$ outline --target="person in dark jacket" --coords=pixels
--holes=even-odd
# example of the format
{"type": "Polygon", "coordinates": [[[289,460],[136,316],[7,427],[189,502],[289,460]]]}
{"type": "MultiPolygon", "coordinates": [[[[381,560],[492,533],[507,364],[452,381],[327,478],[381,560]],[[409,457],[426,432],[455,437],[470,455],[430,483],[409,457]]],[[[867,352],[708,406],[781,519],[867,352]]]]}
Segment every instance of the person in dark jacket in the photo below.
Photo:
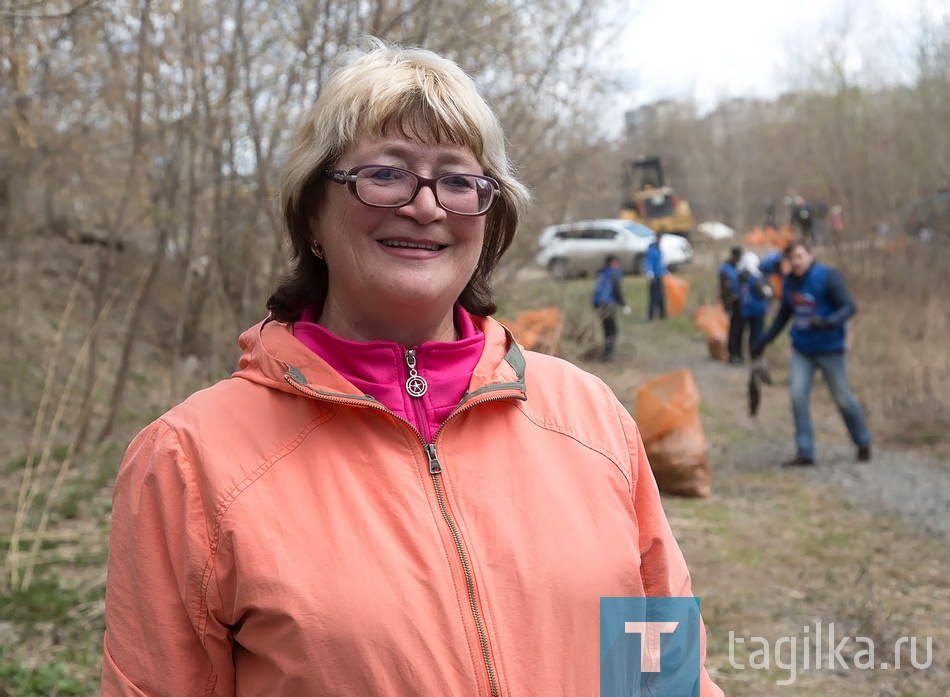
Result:
{"type": "Polygon", "coordinates": [[[779,335],[789,321],[793,321],[791,332],[792,355],[789,369],[791,398],[795,425],[796,457],[784,464],[788,466],[809,466],[815,463],[816,452],[809,406],[810,393],[815,369],[821,370],[857,450],[857,461],[864,462],[871,460],[871,437],[863,412],[848,385],[846,369],[846,322],[856,311],[856,306],[839,271],[814,261],[808,246],[803,241],[794,241],[785,252],[792,268],[784,281],[780,309],[766,334],[754,347],[753,358],[760,356],[765,347],[779,335]]]}
{"type": "Polygon", "coordinates": [[[730,252],[730,256],[721,266],[719,270],[719,276],[720,298],[723,306],[730,319],[728,341],[729,364],[739,364],[743,363],[742,350],[742,336],[744,328],[744,322],[741,310],[741,297],[739,277],[737,266],[742,257],[743,251],[741,247],[733,247],[730,252]]]}
{"type": "Polygon", "coordinates": [[[814,221],[812,208],[802,196],[796,193],[792,192],[787,199],[790,211],[790,223],[793,227],[797,227],[802,239],[810,240],[813,245],[815,243],[814,230],[813,225],[814,221]]]}
{"type": "Polygon", "coordinates": [[[617,316],[617,308],[622,307],[625,314],[629,314],[630,309],[625,300],[622,285],[624,275],[619,260],[616,256],[611,255],[606,258],[604,267],[598,272],[593,291],[592,302],[600,317],[604,333],[604,345],[602,355],[602,361],[606,363],[614,360],[616,343],[618,331],[617,316]]]}
{"type": "Polygon", "coordinates": [[[664,278],[667,273],[667,269],[663,261],[658,238],[649,245],[645,258],[645,271],[649,285],[648,321],[652,321],[655,316],[659,319],[665,319],[667,315],[664,284],[664,278]]]}

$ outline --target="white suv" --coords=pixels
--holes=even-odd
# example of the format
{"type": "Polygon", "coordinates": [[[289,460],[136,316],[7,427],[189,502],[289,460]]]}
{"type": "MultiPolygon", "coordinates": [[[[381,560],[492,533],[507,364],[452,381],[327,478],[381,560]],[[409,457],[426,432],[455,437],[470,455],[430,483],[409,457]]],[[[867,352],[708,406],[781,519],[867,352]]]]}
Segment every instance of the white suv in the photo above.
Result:
{"type": "MultiPolygon", "coordinates": [[[[554,278],[564,279],[574,275],[594,274],[603,267],[607,256],[613,255],[619,258],[623,269],[626,273],[643,274],[647,249],[656,237],[652,230],[637,222],[620,219],[609,219],[580,222],[551,226],[544,229],[539,240],[539,251],[536,257],[537,263],[548,270],[554,278]]],[[[668,268],[673,269],[692,260],[694,251],[688,240],[680,235],[666,233],[660,237],[660,248],[663,260],[668,268]]]]}

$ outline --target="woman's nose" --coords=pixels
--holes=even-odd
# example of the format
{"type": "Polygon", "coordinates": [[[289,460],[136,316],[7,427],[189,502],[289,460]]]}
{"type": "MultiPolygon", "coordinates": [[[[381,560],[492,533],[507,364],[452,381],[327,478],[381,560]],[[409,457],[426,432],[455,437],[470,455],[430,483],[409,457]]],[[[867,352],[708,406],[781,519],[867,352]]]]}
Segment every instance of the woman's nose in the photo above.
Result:
{"type": "Polygon", "coordinates": [[[444,219],[448,213],[439,205],[435,191],[435,182],[422,185],[412,201],[396,210],[401,214],[412,217],[420,223],[425,224],[444,219]]]}

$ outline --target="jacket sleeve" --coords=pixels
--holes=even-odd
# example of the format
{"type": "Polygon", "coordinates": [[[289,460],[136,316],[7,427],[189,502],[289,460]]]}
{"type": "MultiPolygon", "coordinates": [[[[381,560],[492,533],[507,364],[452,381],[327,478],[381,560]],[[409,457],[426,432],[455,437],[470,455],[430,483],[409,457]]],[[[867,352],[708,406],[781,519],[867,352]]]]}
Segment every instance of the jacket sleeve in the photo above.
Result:
{"type": "Polygon", "coordinates": [[[830,326],[840,326],[856,313],[856,305],[840,273],[834,269],[828,269],[826,283],[826,290],[832,305],[835,309],[824,319],[830,326]]]}
{"type": "Polygon", "coordinates": [[[141,432],[129,447],[114,488],[106,594],[102,697],[134,696],[162,697],[221,697],[233,695],[234,675],[229,631],[209,611],[208,598],[218,602],[208,518],[191,468],[175,434],[160,420],[141,432]]]}
{"type": "Polygon", "coordinates": [[[732,278],[725,270],[720,270],[719,275],[720,299],[727,311],[730,308],[738,298],[732,278]]]}
{"type": "MultiPolygon", "coordinates": [[[[638,428],[624,408],[620,406],[619,411],[624,427],[631,455],[633,500],[640,536],[641,577],[646,597],[693,597],[690,575],[685,559],[674,537],[662,506],[660,496],[638,428]]],[[[712,682],[705,667],[706,651],[706,631],[701,616],[699,620],[700,684],[700,697],[724,697],[722,690],[712,682]]]]}
{"type": "Polygon", "coordinates": [[[782,331],[792,316],[792,310],[783,302],[779,310],[765,334],[758,343],[763,347],[772,342],[782,331]]]}

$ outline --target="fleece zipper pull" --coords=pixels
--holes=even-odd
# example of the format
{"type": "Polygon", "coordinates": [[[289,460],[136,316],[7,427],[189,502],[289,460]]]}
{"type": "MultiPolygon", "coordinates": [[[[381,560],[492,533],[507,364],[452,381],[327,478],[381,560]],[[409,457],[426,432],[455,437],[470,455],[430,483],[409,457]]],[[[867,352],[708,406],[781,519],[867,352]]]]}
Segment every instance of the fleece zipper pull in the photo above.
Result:
{"type": "Polygon", "coordinates": [[[405,384],[406,390],[412,397],[419,398],[426,393],[428,386],[426,380],[416,371],[416,354],[414,349],[408,349],[405,353],[405,360],[409,370],[409,376],[405,384]]]}

